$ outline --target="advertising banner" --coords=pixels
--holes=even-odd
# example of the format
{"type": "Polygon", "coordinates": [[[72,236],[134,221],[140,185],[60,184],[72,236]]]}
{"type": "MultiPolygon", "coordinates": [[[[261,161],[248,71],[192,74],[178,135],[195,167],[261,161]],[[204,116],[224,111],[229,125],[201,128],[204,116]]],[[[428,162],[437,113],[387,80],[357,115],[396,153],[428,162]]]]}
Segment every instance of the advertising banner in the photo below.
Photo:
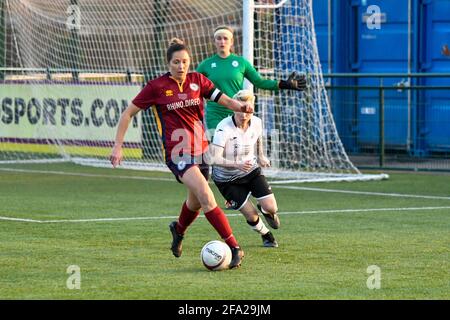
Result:
{"type": "MultiPolygon", "coordinates": [[[[114,141],[115,134],[121,113],[141,89],[140,85],[108,85],[54,84],[26,84],[13,83],[0,85],[0,138],[7,138],[33,140],[50,139],[70,140],[91,142],[114,141]]],[[[137,116],[131,122],[125,138],[125,142],[136,143],[141,142],[141,117],[137,116]]]]}

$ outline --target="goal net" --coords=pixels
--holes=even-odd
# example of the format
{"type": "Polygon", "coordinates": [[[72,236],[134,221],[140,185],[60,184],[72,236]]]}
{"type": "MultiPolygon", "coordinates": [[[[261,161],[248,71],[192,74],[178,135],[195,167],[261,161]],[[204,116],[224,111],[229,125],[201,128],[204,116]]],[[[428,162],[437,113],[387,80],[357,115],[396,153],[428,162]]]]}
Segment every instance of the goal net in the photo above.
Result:
{"type": "MultiPolygon", "coordinates": [[[[181,0],[137,1],[105,0],[0,0],[0,81],[0,163],[71,161],[75,163],[98,166],[110,166],[108,159],[121,113],[140,90],[145,82],[166,72],[165,52],[170,39],[176,37],[184,39],[190,47],[192,55],[192,71],[205,58],[214,54],[213,31],[218,25],[229,25],[235,30],[234,51],[243,55],[243,35],[253,37],[253,64],[264,77],[278,80],[287,78],[292,71],[304,73],[308,80],[308,89],[304,92],[254,90],[257,97],[256,113],[264,122],[266,150],[273,166],[266,174],[287,181],[323,181],[381,179],[385,175],[362,175],[350,161],[339,138],[333,119],[323,80],[315,35],[311,0],[256,1],[251,13],[255,21],[243,23],[243,6],[254,1],[181,0]],[[254,31],[248,34],[249,25],[254,31]]],[[[123,168],[166,170],[156,118],[151,110],[139,113],[131,123],[125,139],[123,168]]]]}

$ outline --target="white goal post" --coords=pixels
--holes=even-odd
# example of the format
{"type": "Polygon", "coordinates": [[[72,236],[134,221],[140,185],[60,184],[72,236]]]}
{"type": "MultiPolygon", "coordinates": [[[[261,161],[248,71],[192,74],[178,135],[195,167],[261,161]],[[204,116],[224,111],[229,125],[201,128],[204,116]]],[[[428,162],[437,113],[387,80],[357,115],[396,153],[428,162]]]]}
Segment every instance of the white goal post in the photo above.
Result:
{"type": "MultiPolygon", "coordinates": [[[[254,90],[257,97],[256,113],[263,121],[265,129],[265,146],[273,168],[265,171],[266,175],[282,182],[375,180],[387,178],[387,175],[364,175],[352,164],[344,149],[335,126],[323,79],[317,47],[312,10],[312,0],[228,0],[161,0],[157,1],[139,0],[133,1],[111,0],[0,0],[1,15],[0,38],[5,40],[0,48],[5,59],[0,66],[0,164],[54,162],[66,161],[86,165],[110,167],[108,160],[120,114],[147,80],[166,72],[165,51],[171,37],[184,38],[192,52],[192,71],[205,58],[214,54],[213,31],[218,25],[229,25],[235,29],[234,52],[247,58],[265,78],[279,80],[287,78],[290,72],[295,71],[306,74],[309,87],[303,92],[254,90]]],[[[150,109],[134,119],[126,136],[124,152],[124,168],[157,170],[167,171],[161,150],[161,140],[158,133],[159,123],[150,109]]]]}

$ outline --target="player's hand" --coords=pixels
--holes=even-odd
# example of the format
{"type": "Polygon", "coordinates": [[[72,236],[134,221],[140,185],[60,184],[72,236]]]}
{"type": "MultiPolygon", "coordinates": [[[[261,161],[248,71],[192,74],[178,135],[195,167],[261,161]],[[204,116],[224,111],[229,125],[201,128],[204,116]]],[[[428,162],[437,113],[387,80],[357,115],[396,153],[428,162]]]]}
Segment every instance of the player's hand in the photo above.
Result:
{"type": "Polygon", "coordinates": [[[239,111],[246,113],[253,113],[254,111],[254,107],[252,103],[239,101],[241,105],[241,110],[239,111]]]}
{"type": "Polygon", "coordinates": [[[120,146],[115,145],[112,150],[110,157],[110,161],[112,165],[114,168],[122,163],[123,155],[122,147],[120,146]]]}
{"type": "Polygon", "coordinates": [[[301,74],[301,75],[294,71],[291,74],[286,81],[282,80],[280,81],[279,86],[280,89],[286,89],[293,90],[302,91],[307,88],[306,87],[307,83],[305,74],[301,74]]]}
{"type": "Polygon", "coordinates": [[[263,156],[262,156],[258,158],[258,163],[261,167],[265,168],[266,167],[270,167],[271,165],[270,161],[267,157],[263,156]]]}
{"type": "Polygon", "coordinates": [[[237,164],[238,169],[245,172],[249,172],[253,166],[253,162],[250,160],[248,160],[237,164]]]}

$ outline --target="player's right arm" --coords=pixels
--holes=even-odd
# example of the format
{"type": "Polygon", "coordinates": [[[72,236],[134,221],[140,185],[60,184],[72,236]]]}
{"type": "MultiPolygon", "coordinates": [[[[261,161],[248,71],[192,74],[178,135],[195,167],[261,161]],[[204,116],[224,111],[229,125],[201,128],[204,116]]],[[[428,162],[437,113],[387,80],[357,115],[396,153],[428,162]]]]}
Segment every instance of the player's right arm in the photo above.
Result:
{"type": "Polygon", "coordinates": [[[116,134],[115,142],[110,158],[111,164],[115,167],[118,165],[120,165],[123,157],[122,151],[122,147],[124,140],[125,135],[131,120],[139,111],[147,109],[151,106],[156,104],[157,98],[157,90],[154,89],[154,85],[153,81],[149,81],[146,85],[138,94],[133,100],[130,104],[123,112],[120,119],[116,134]]]}
{"type": "Polygon", "coordinates": [[[205,60],[201,62],[197,67],[196,71],[202,74],[207,77],[208,77],[207,73],[205,69],[205,60]]]}
{"type": "Polygon", "coordinates": [[[121,164],[123,156],[122,148],[124,140],[125,135],[131,120],[138,112],[143,109],[139,108],[132,103],[131,103],[123,112],[119,121],[118,128],[116,134],[114,146],[112,150],[110,158],[111,164],[115,167],[121,164]]]}

